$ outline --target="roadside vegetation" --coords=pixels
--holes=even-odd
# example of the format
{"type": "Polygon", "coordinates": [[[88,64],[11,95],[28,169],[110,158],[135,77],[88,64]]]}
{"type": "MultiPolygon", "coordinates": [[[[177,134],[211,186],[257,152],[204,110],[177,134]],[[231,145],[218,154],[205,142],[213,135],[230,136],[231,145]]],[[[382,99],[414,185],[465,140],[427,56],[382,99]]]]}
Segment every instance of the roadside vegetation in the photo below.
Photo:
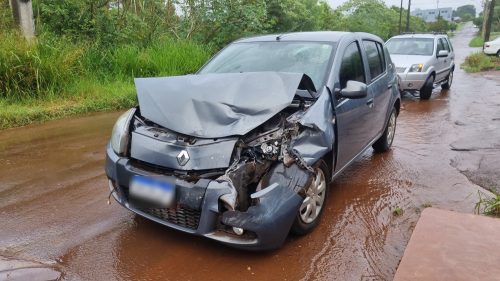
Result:
{"type": "MultiPolygon", "coordinates": [[[[461,66],[465,71],[470,73],[486,71],[493,70],[500,70],[500,58],[493,55],[490,56],[486,55],[481,51],[472,54],[467,57],[464,62],[461,66]]],[[[469,43],[469,47],[483,47],[485,42],[481,36],[482,32],[481,31],[483,23],[483,16],[482,11],[478,17],[474,18],[473,22],[479,29],[478,34],[474,37],[473,37],[469,43]]],[[[500,36],[500,5],[496,5],[494,9],[490,37],[490,41],[491,41],[500,36]]]]}
{"type": "MultiPolygon", "coordinates": [[[[322,30],[363,31],[373,33],[385,39],[398,34],[399,16],[399,7],[387,7],[382,0],[350,0],[334,10],[323,0],[266,0],[246,1],[242,0],[146,1],[123,0],[115,1],[104,0],[92,1],[87,0],[33,1],[36,31],[36,38],[28,43],[16,30],[9,5],[9,0],[0,0],[0,129],[28,124],[36,121],[89,112],[126,108],[137,104],[133,83],[133,77],[182,75],[195,72],[205,61],[227,43],[238,38],[258,34],[322,30]]],[[[454,29],[449,23],[438,22],[430,26],[419,18],[411,16],[411,31],[418,32],[444,29],[454,29]]],[[[404,18],[407,11],[403,11],[404,18]]]]}
{"type": "Polygon", "coordinates": [[[487,55],[481,52],[476,52],[466,57],[464,63],[460,66],[467,72],[472,73],[493,70],[500,70],[500,58],[496,56],[492,55],[487,55]]]}
{"type": "Polygon", "coordinates": [[[498,193],[493,193],[493,197],[489,197],[489,196],[481,192],[478,192],[479,201],[476,204],[475,208],[475,212],[478,214],[482,214],[490,216],[499,217],[500,219],[500,194],[498,193]]]}
{"type": "MultiPolygon", "coordinates": [[[[472,47],[483,47],[484,43],[484,41],[480,34],[476,35],[478,36],[473,37],[469,43],[469,46],[472,47]]],[[[490,37],[490,41],[494,40],[495,38],[500,37],[500,32],[491,32],[490,37]]]]}

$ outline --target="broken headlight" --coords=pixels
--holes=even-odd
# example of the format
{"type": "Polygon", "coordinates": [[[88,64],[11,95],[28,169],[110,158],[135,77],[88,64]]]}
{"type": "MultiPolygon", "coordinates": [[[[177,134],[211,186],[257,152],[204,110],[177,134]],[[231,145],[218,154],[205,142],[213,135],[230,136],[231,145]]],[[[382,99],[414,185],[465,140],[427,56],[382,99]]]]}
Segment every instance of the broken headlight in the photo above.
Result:
{"type": "Polygon", "coordinates": [[[129,127],[131,119],[135,115],[136,108],[132,108],[127,111],[118,118],[113,128],[110,142],[111,146],[115,153],[119,155],[124,155],[126,151],[129,137],[129,127]]]}

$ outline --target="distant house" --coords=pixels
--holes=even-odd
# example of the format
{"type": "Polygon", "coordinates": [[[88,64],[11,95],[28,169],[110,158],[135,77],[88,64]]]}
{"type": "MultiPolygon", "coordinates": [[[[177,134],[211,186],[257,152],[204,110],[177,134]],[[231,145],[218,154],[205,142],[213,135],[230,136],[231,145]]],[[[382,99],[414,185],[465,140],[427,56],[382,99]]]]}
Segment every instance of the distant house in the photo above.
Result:
{"type": "Polygon", "coordinates": [[[451,21],[452,21],[453,8],[449,7],[450,8],[429,9],[424,10],[418,9],[415,10],[411,12],[411,15],[416,16],[421,18],[426,22],[434,22],[437,20],[438,16],[441,16],[444,20],[451,21]]]}

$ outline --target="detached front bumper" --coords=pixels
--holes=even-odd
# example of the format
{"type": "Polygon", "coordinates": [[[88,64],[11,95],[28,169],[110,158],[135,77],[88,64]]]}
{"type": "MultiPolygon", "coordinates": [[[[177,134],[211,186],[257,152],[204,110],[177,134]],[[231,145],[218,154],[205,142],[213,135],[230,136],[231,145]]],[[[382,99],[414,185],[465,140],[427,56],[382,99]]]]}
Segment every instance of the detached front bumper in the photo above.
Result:
{"type": "Polygon", "coordinates": [[[121,205],[135,213],[163,225],[188,233],[209,238],[233,247],[250,250],[269,250],[279,248],[286,238],[303,199],[294,191],[278,183],[265,192],[261,192],[256,204],[248,208],[247,212],[233,211],[220,211],[219,199],[222,195],[231,193],[231,188],[224,183],[206,179],[201,179],[194,183],[176,178],[176,207],[165,209],[141,209],[131,204],[128,199],[128,189],[131,178],[136,175],[160,177],[168,177],[168,175],[144,169],[129,158],[117,156],[108,144],[105,170],[109,181],[109,189],[116,201],[121,205]],[[243,235],[239,236],[229,231],[232,227],[241,228],[245,231],[243,235]]]}

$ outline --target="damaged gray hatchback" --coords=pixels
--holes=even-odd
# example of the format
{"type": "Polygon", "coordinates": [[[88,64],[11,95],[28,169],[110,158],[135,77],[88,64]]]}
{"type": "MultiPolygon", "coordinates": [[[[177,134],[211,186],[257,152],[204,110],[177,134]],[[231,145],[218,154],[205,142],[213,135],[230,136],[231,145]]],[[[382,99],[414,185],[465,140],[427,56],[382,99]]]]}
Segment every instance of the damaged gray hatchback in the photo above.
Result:
{"type": "Polygon", "coordinates": [[[139,105],[120,116],[114,127],[107,151],[106,171],[110,191],[117,202],[137,214],[172,228],[218,241],[239,248],[259,250],[280,248],[289,233],[304,234],[312,230],[318,223],[326,203],[329,183],[370,146],[377,152],[388,151],[393,141],[400,102],[395,69],[381,39],[371,34],[339,32],[308,32],[255,37],[234,42],[222,50],[195,75],[135,79],[139,105]]]}

